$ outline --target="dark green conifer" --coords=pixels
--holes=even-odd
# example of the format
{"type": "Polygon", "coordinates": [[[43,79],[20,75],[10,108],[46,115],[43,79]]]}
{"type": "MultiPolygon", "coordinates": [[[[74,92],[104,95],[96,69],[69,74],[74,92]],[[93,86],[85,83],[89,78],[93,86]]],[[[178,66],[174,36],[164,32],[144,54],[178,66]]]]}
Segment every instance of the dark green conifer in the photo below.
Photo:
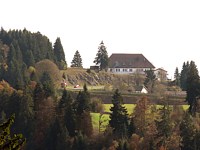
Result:
{"type": "Polygon", "coordinates": [[[88,91],[86,84],[85,84],[83,88],[83,91],[80,91],[77,96],[76,104],[77,110],[77,114],[80,115],[85,111],[90,111],[90,93],[88,91]]]}
{"type": "Polygon", "coordinates": [[[175,83],[176,86],[180,86],[180,76],[179,72],[178,67],[176,67],[174,75],[175,83]]]}
{"type": "Polygon", "coordinates": [[[40,80],[41,83],[43,87],[43,89],[45,93],[46,97],[53,96],[55,95],[55,91],[53,82],[50,75],[48,74],[50,73],[44,72],[42,75],[41,79],[40,80]]]}
{"type": "Polygon", "coordinates": [[[189,108],[189,112],[194,115],[195,115],[195,114],[197,110],[197,100],[200,94],[200,81],[198,72],[197,68],[195,64],[196,63],[192,61],[191,60],[190,65],[187,77],[186,84],[187,85],[186,90],[187,93],[186,100],[190,106],[189,108]]]}
{"type": "Polygon", "coordinates": [[[123,105],[123,99],[117,88],[112,98],[112,102],[113,106],[110,109],[111,112],[110,117],[109,125],[112,127],[114,136],[118,138],[126,138],[128,137],[128,133],[129,121],[127,109],[123,105]]]}
{"type": "Polygon", "coordinates": [[[65,122],[64,120],[67,129],[69,133],[69,136],[75,136],[76,126],[77,126],[76,124],[76,120],[77,118],[74,106],[74,103],[70,93],[68,92],[70,91],[64,90],[62,95],[62,99],[61,97],[59,104],[59,108],[61,109],[63,116],[64,114],[64,118],[65,122]]]}
{"type": "Polygon", "coordinates": [[[157,136],[159,139],[159,141],[158,144],[160,148],[162,146],[166,148],[167,144],[167,142],[170,138],[170,137],[172,134],[173,125],[171,120],[170,117],[170,113],[169,106],[164,105],[162,109],[160,111],[161,119],[157,121],[156,122],[157,129],[158,133],[157,136]]]}
{"type": "Polygon", "coordinates": [[[62,45],[61,42],[60,38],[57,38],[55,43],[54,44],[53,48],[55,59],[56,64],[58,65],[59,69],[63,69],[67,66],[64,66],[66,65],[65,56],[64,50],[62,45]],[[64,64],[63,63],[64,61],[64,64]]]}
{"type": "Polygon", "coordinates": [[[104,45],[103,41],[102,41],[99,46],[98,49],[98,51],[95,58],[94,62],[96,65],[100,65],[100,70],[107,69],[108,68],[108,64],[109,60],[107,51],[105,46],[104,45]]]}
{"type": "Polygon", "coordinates": [[[180,129],[181,143],[181,149],[186,150],[194,150],[195,148],[195,136],[196,130],[194,125],[194,121],[192,117],[189,113],[186,112],[182,121],[180,125],[180,129]]]}
{"type": "Polygon", "coordinates": [[[149,89],[147,90],[151,93],[155,92],[153,90],[155,83],[156,79],[156,75],[154,74],[153,70],[147,70],[146,73],[146,78],[144,82],[144,85],[149,89]]]}
{"type": "Polygon", "coordinates": [[[182,90],[185,91],[186,91],[187,85],[186,86],[187,82],[186,83],[187,79],[187,78],[189,70],[189,65],[190,67],[189,62],[185,63],[184,61],[182,68],[180,76],[180,85],[182,90]]]}
{"type": "Polygon", "coordinates": [[[82,69],[82,59],[80,54],[78,50],[77,50],[74,55],[74,57],[71,63],[71,67],[81,67],[82,69]]]}

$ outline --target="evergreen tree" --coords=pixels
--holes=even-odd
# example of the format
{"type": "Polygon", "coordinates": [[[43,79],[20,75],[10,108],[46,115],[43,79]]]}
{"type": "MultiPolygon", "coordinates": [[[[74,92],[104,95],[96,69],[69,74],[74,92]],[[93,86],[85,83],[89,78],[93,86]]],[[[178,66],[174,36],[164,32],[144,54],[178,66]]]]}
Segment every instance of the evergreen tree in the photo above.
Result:
{"type": "Polygon", "coordinates": [[[155,84],[156,79],[156,75],[154,74],[153,70],[147,70],[146,73],[146,78],[144,82],[144,85],[149,89],[147,90],[151,93],[153,93],[153,89],[155,84]]]}
{"type": "Polygon", "coordinates": [[[181,149],[186,150],[194,150],[195,148],[194,149],[195,145],[195,136],[196,130],[194,124],[194,122],[192,116],[188,113],[186,113],[180,125],[180,136],[182,137],[181,140],[182,138],[181,143],[181,149]]]}
{"type": "Polygon", "coordinates": [[[69,143],[67,143],[67,139],[69,138],[68,136],[66,127],[62,125],[62,124],[56,117],[56,119],[52,125],[51,126],[48,133],[47,132],[46,141],[46,145],[45,143],[46,147],[45,148],[49,150],[64,150],[69,148],[69,143]]]}
{"type": "Polygon", "coordinates": [[[187,78],[187,83],[186,81],[187,86],[186,91],[187,93],[186,100],[190,106],[189,108],[189,112],[194,115],[195,115],[195,114],[197,110],[197,100],[199,96],[200,92],[200,88],[199,85],[200,83],[199,76],[197,68],[195,64],[195,62],[191,61],[190,64],[189,70],[187,78]]]}
{"type": "Polygon", "coordinates": [[[186,91],[187,85],[187,81],[186,83],[187,79],[189,70],[189,62],[185,63],[184,61],[182,68],[180,76],[180,85],[182,90],[186,91]]]}
{"type": "Polygon", "coordinates": [[[77,136],[75,136],[72,147],[72,150],[90,150],[88,148],[88,144],[87,137],[85,136],[80,132],[79,131],[77,136]]]}
{"type": "Polygon", "coordinates": [[[41,84],[39,83],[37,83],[33,92],[34,105],[34,109],[36,112],[39,108],[40,102],[45,99],[45,93],[43,89],[41,84]]]}
{"type": "Polygon", "coordinates": [[[180,86],[180,76],[179,72],[178,67],[176,67],[174,75],[175,83],[176,86],[180,86]]]}
{"type": "Polygon", "coordinates": [[[15,47],[11,44],[10,49],[8,53],[8,58],[7,56],[8,62],[10,62],[17,59],[15,47]]]}
{"type": "Polygon", "coordinates": [[[81,67],[82,69],[82,59],[80,54],[78,50],[75,52],[75,53],[74,57],[71,63],[71,67],[81,67]]]}
{"type": "Polygon", "coordinates": [[[100,65],[100,70],[107,69],[108,68],[108,64],[109,60],[106,48],[104,45],[103,41],[102,41],[99,46],[98,49],[98,51],[95,58],[94,63],[96,63],[96,65],[100,65]]]}
{"type": "Polygon", "coordinates": [[[53,82],[50,75],[46,72],[45,71],[42,75],[41,79],[40,80],[43,86],[43,89],[45,93],[46,97],[53,96],[55,95],[55,91],[53,82]]]}
{"type": "Polygon", "coordinates": [[[77,96],[76,102],[75,104],[77,119],[77,127],[78,131],[82,133],[82,134],[87,136],[90,137],[92,135],[93,131],[91,118],[90,113],[90,106],[91,102],[90,97],[90,93],[88,91],[86,84],[85,84],[83,88],[83,90],[82,92],[81,90],[77,96]]]}
{"type": "Polygon", "coordinates": [[[110,109],[111,112],[110,117],[109,125],[112,127],[114,136],[117,138],[127,138],[128,136],[128,130],[127,130],[129,126],[129,120],[127,110],[123,104],[123,99],[117,88],[112,98],[112,102],[113,106],[110,109]]]}
{"type": "Polygon", "coordinates": [[[33,54],[31,50],[27,50],[24,55],[24,61],[27,65],[28,66],[34,66],[35,64],[35,62],[33,54]]]}
{"type": "Polygon", "coordinates": [[[61,43],[61,42],[60,38],[57,38],[54,44],[53,49],[55,57],[55,61],[59,68],[60,69],[64,69],[66,64],[65,57],[65,55],[63,47],[61,43]],[[64,63],[65,64],[62,63],[63,61],[64,63]]]}
{"type": "Polygon", "coordinates": [[[76,126],[77,126],[76,123],[76,119],[77,119],[75,111],[74,106],[73,100],[70,93],[68,92],[70,91],[64,90],[62,96],[61,101],[60,99],[59,108],[64,112],[62,112],[64,115],[65,124],[67,129],[69,133],[69,136],[75,136],[76,126]]]}
{"type": "Polygon", "coordinates": [[[90,100],[91,102],[90,97],[90,93],[88,91],[86,84],[85,84],[83,88],[83,91],[80,91],[77,96],[76,102],[77,114],[80,115],[85,111],[90,111],[90,102],[91,104],[90,100]]]}
{"type": "Polygon", "coordinates": [[[156,122],[158,132],[157,137],[159,138],[159,142],[158,143],[159,147],[163,146],[165,149],[167,146],[167,140],[168,142],[172,134],[173,125],[170,119],[170,113],[169,106],[164,105],[162,109],[160,111],[161,119],[157,121],[156,122]]]}

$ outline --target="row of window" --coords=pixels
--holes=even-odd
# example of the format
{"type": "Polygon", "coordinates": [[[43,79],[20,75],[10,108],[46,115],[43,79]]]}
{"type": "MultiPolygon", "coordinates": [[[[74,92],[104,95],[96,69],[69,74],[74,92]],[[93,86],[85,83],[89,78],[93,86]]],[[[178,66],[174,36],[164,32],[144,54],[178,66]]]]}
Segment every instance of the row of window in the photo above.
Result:
{"type": "MultiPolygon", "coordinates": [[[[133,72],[133,69],[129,68],[131,69],[124,68],[122,69],[118,68],[112,69],[111,67],[110,72],[133,72]]],[[[150,69],[148,69],[139,68],[135,71],[140,72],[145,71],[150,69]]]]}

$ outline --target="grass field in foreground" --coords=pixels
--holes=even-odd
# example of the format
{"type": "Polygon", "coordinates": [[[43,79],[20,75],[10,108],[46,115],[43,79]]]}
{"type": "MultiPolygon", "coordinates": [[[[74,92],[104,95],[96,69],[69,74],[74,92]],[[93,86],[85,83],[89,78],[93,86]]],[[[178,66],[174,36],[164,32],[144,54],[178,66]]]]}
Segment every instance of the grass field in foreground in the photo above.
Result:
{"type": "MultiPolygon", "coordinates": [[[[93,127],[94,129],[94,131],[98,132],[99,130],[99,119],[100,113],[91,113],[93,127]]],[[[104,114],[104,116],[103,114],[100,120],[103,122],[101,126],[101,131],[104,131],[106,127],[108,124],[109,119],[109,115],[108,114],[104,114]]],[[[133,110],[136,106],[136,104],[124,104],[124,105],[127,109],[128,110],[128,114],[131,115],[133,112],[133,110]]],[[[104,104],[104,112],[110,112],[110,108],[112,107],[112,104],[104,104]]],[[[189,107],[189,105],[182,105],[182,107],[184,111],[188,109],[189,107]]],[[[164,106],[160,105],[156,105],[157,109],[161,108],[164,106]]],[[[171,105],[170,107],[172,107],[171,105]]]]}
{"type": "MultiPolygon", "coordinates": [[[[128,114],[132,114],[134,109],[136,106],[136,104],[125,104],[123,105],[127,108],[128,114]]],[[[104,104],[104,112],[110,112],[110,108],[114,105],[110,104],[104,104]]],[[[189,105],[181,105],[184,111],[188,109],[189,107],[189,105]]],[[[163,105],[156,105],[157,110],[158,109],[163,107],[163,105]]],[[[171,104],[169,107],[173,107],[171,104]]]]}

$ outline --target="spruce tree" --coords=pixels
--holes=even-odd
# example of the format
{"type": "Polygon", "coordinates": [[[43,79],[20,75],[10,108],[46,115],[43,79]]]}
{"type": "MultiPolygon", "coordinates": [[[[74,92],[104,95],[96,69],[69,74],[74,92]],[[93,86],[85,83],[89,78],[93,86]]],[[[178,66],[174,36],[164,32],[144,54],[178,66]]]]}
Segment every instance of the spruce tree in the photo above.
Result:
{"type": "Polygon", "coordinates": [[[90,111],[90,102],[91,104],[90,100],[91,102],[90,97],[90,93],[88,91],[86,84],[85,84],[83,88],[83,91],[80,91],[77,96],[76,103],[77,110],[77,114],[80,115],[85,111],[90,111]]]}
{"type": "Polygon", "coordinates": [[[85,84],[83,88],[83,91],[80,91],[78,95],[77,94],[76,104],[75,102],[76,108],[75,106],[76,110],[77,120],[77,127],[78,131],[82,133],[82,134],[87,136],[90,137],[93,133],[92,123],[90,113],[90,93],[88,91],[86,84],[85,84]]]}
{"type": "Polygon", "coordinates": [[[155,92],[153,90],[155,83],[156,79],[156,75],[154,74],[153,70],[147,70],[146,73],[146,78],[144,82],[144,85],[149,89],[147,90],[151,93],[155,92]]]}
{"type": "Polygon", "coordinates": [[[189,112],[194,115],[195,115],[195,114],[197,110],[197,100],[200,94],[200,89],[199,84],[200,86],[200,81],[198,72],[197,68],[195,64],[195,62],[191,61],[190,64],[189,70],[186,82],[187,86],[186,91],[187,93],[186,100],[190,106],[189,108],[189,112]]]}
{"type": "Polygon", "coordinates": [[[178,67],[176,67],[174,75],[175,83],[176,86],[180,86],[180,76],[179,72],[178,67]]]}
{"type": "Polygon", "coordinates": [[[170,138],[172,134],[173,125],[170,118],[170,113],[169,106],[164,105],[162,109],[160,111],[161,119],[157,121],[156,120],[157,129],[158,133],[157,136],[159,139],[158,145],[161,147],[162,145],[165,149],[167,146],[167,142],[170,138]]]}
{"type": "Polygon", "coordinates": [[[95,58],[94,63],[96,63],[96,65],[100,65],[100,70],[107,69],[108,68],[108,64],[109,60],[107,51],[105,46],[104,45],[103,41],[102,41],[99,46],[98,49],[98,51],[95,58]]]}
{"type": "Polygon", "coordinates": [[[55,57],[55,61],[59,68],[59,69],[63,69],[67,66],[64,65],[66,65],[65,56],[64,50],[62,45],[61,42],[60,38],[57,38],[54,44],[53,49],[55,57]]]}
{"type": "Polygon", "coordinates": [[[74,103],[70,93],[68,93],[70,92],[64,89],[62,96],[62,98],[61,98],[59,103],[59,107],[62,111],[63,116],[64,114],[64,119],[65,125],[69,133],[69,136],[75,136],[76,124],[76,119],[77,119],[74,106],[74,103]]]}
{"type": "Polygon", "coordinates": [[[80,54],[78,50],[77,50],[74,55],[74,57],[71,63],[71,67],[81,67],[82,69],[82,59],[80,54]]]}
{"type": "Polygon", "coordinates": [[[189,113],[185,112],[187,113],[185,114],[183,119],[180,125],[180,135],[182,140],[181,141],[181,149],[186,150],[194,150],[195,148],[194,149],[195,145],[195,136],[196,130],[194,125],[194,121],[192,117],[189,113]]]}
{"type": "Polygon", "coordinates": [[[127,138],[128,136],[129,120],[127,110],[123,104],[123,99],[117,88],[112,98],[112,102],[113,106],[110,109],[111,113],[110,115],[110,119],[109,124],[111,128],[112,126],[114,136],[117,138],[127,138]]]}
{"type": "Polygon", "coordinates": [[[44,72],[42,75],[41,79],[40,80],[42,84],[44,92],[45,92],[46,97],[53,96],[55,95],[55,91],[53,82],[50,75],[48,74],[50,73],[44,72]]]}
{"type": "Polygon", "coordinates": [[[182,90],[185,91],[186,91],[187,85],[187,81],[186,83],[187,79],[187,78],[189,70],[189,62],[185,63],[184,61],[182,68],[180,76],[180,85],[182,90]]]}

